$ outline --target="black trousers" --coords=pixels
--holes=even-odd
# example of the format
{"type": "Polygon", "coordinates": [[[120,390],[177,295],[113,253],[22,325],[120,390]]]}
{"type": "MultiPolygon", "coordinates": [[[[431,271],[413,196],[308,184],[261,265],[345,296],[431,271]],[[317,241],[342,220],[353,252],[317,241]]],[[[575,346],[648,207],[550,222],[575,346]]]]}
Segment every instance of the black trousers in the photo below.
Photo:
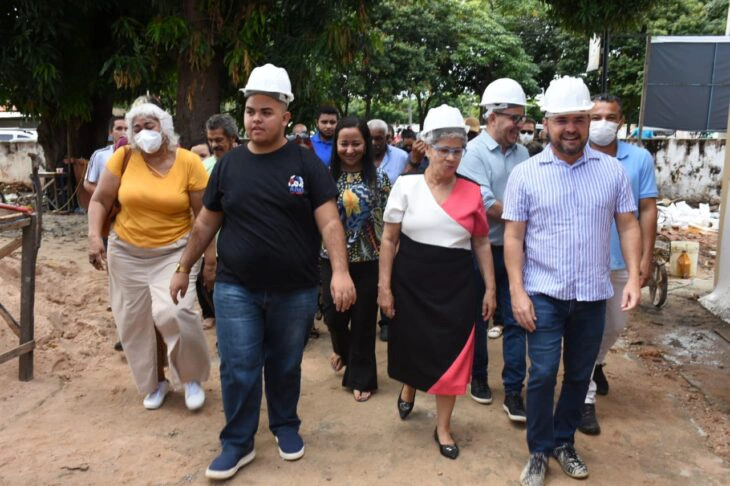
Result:
{"type": "Polygon", "coordinates": [[[199,304],[201,308],[203,319],[215,318],[215,315],[213,299],[213,289],[207,290],[204,285],[203,274],[202,269],[205,263],[203,258],[201,269],[196,280],[196,291],[199,304]]]}
{"type": "Polygon", "coordinates": [[[357,297],[355,304],[345,312],[338,312],[335,307],[330,290],[332,275],[332,268],[328,259],[323,259],[321,267],[323,306],[323,316],[330,333],[334,352],[341,357],[346,368],[341,385],[348,388],[363,391],[372,391],[377,389],[377,369],[375,351],[376,323],[378,310],[377,301],[378,261],[349,264],[349,271],[355,286],[357,297]]]}

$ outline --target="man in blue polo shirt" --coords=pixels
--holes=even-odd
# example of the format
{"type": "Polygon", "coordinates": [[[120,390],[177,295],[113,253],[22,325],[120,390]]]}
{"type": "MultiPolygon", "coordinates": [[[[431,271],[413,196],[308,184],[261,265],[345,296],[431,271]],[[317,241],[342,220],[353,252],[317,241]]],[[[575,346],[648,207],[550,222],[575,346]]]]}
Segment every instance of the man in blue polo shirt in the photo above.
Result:
{"type": "MultiPolygon", "coordinates": [[[[630,181],[633,197],[638,209],[638,217],[641,230],[641,258],[640,262],[641,286],[645,285],[650,276],[656,232],[657,216],[656,198],[658,193],[656,182],[654,161],[650,153],[645,149],[617,140],[617,132],[624,121],[620,98],[607,94],[593,97],[594,106],[591,112],[591,122],[589,136],[591,148],[617,158],[623,166],[630,181]]],[[[627,314],[620,309],[620,298],[629,275],[622,253],[617,230],[614,223],[611,232],[611,280],[614,290],[614,296],[606,302],[605,328],[592,379],[582,412],[580,431],[590,435],[598,435],[600,431],[595,409],[596,394],[607,395],[609,388],[603,369],[608,350],[614,345],[627,323],[627,314]]]]}
{"type": "Polygon", "coordinates": [[[329,167],[330,163],[335,128],[338,121],[339,115],[338,111],[334,107],[328,106],[323,106],[318,111],[316,123],[318,132],[311,138],[312,145],[316,154],[325,166],[329,167]]]}
{"type": "Polygon", "coordinates": [[[527,387],[527,439],[530,456],[520,478],[522,485],[543,486],[551,454],[567,475],[574,478],[588,477],[588,468],[574,448],[574,436],[581,417],[581,411],[603,335],[607,299],[613,296],[610,274],[610,226],[615,219],[628,272],[628,278],[621,297],[621,310],[627,311],[636,307],[640,300],[639,260],[641,251],[640,230],[630,184],[621,163],[614,158],[592,149],[587,145],[590,121],[589,112],[593,106],[588,89],[580,78],[566,77],[552,81],[545,93],[542,106],[550,144],[544,151],[515,167],[505,189],[503,216],[505,223],[505,262],[509,276],[513,316],[527,332],[528,353],[531,362],[527,387]],[[557,406],[553,406],[561,353],[564,366],[563,380],[557,406]]]}

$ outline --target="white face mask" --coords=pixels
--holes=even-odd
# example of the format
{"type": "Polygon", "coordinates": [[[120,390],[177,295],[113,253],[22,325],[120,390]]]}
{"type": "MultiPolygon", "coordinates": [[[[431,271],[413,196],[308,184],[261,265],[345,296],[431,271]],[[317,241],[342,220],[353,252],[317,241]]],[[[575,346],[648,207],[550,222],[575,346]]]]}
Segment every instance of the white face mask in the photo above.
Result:
{"type": "Polygon", "coordinates": [[[149,154],[154,154],[160,149],[162,142],[162,137],[159,131],[143,129],[134,136],[134,141],[141,150],[149,154]]]}
{"type": "Polygon", "coordinates": [[[532,142],[534,138],[534,134],[526,133],[520,133],[519,138],[520,138],[520,142],[524,145],[526,145],[532,142]]]}
{"type": "Polygon", "coordinates": [[[613,122],[603,119],[599,120],[592,120],[590,124],[589,137],[590,142],[600,146],[607,146],[615,140],[619,124],[615,122],[613,122]]]}

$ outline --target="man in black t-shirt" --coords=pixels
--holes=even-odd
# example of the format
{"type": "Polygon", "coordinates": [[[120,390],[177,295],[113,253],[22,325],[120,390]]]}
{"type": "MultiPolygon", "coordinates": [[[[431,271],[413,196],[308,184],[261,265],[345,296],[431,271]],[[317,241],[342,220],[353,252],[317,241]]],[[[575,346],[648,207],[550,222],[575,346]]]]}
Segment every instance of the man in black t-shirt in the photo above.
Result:
{"type": "Polygon", "coordinates": [[[206,470],[206,478],[228,479],[255,457],[254,436],[258,426],[262,392],[262,368],[265,382],[270,429],[275,436],[281,458],[294,461],[304,455],[304,443],[298,432],[300,423],[297,408],[300,391],[302,353],[317,305],[317,263],[320,235],[329,253],[334,272],[331,288],[338,311],[348,309],[355,302],[355,288],[349,275],[344,234],[335,201],[337,188],[330,174],[313,152],[286,140],[284,133],[290,118],[288,103],[294,99],[286,70],[268,64],[254,69],[244,90],[246,101],[244,122],[249,142],[234,149],[216,163],[204,196],[204,207],[196,221],[188,244],[169,287],[174,301],[187,290],[186,272],[200,256],[218,230],[218,264],[214,297],[222,391],[226,424],[220,434],[222,450],[206,470]]]}

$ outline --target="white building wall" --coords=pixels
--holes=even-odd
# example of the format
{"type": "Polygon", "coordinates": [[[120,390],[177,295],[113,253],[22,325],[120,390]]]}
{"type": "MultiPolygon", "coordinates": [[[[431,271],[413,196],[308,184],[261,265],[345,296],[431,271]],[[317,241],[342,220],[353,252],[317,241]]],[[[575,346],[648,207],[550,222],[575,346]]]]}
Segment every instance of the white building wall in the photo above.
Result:
{"type": "Polygon", "coordinates": [[[30,185],[30,175],[32,171],[31,160],[28,154],[35,153],[39,155],[43,165],[45,161],[42,147],[38,143],[32,142],[0,142],[0,183],[22,183],[30,185]]]}
{"type": "Polygon", "coordinates": [[[654,156],[656,169],[657,182],[660,196],[672,199],[681,199],[691,202],[708,202],[712,204],[719,204],[720,197],[726,140],[665,139],[644,140],[644,146],[654,156]]]}

